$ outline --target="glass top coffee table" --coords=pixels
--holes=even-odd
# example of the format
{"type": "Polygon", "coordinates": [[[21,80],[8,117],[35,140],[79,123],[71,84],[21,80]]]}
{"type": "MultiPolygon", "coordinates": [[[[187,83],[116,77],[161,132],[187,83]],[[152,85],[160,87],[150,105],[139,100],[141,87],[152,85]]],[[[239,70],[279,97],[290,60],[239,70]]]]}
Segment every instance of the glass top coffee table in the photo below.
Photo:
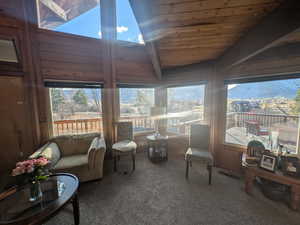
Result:
{"type": "Polygon", "coordinates": [[[69,174],[57,174],[51,176],[48,180],[41,183],[43,195],[41,199],[34,202],[29,202],[30,194],[30,189],[29,184],[18,188],[18,190],[1,200],[0,201],[0,224],[15,225],[35,225],[43,223],[52,217],[62,209],[67,203],[72,203],[75,225],[79,225],[79,205],[77,193],[79,182],[76,176],[69,174]]]}

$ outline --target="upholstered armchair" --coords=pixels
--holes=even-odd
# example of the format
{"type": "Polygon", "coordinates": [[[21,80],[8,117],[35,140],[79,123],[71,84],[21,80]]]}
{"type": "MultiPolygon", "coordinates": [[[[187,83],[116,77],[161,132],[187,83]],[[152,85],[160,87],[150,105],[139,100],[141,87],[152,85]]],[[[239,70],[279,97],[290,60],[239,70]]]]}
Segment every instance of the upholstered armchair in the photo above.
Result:
{"type": "Polygon", "coordinates": [[[64,172],[73,174],[77,176],[81,182],[84,182],[99,179],[103,177],[103,163],[106,150],[106,147],[104,139],[99,137],[99,134],[84,134],[82,135],[70,135],[55,137],[50,140],[43,146],[32,155],[31,154],[31,158],[42,156],[48,158],[51,162],[51,170],[54,172],[64,172]]]}

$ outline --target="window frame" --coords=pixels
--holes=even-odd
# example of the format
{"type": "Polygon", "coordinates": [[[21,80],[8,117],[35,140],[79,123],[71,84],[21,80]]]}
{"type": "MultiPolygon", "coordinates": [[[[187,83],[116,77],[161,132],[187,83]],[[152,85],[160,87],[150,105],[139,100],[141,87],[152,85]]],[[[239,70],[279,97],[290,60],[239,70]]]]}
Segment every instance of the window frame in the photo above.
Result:
{"type": "Polygon", "coordinates": [[[50,80],[45,80],[44,82],[45,94],[46,98],[45,101],[47,113],[46,113],[48,132],[48,137],[57,137],[65,135],[75,135],[88,134],[92,132],[85,133],[63,134],[58,135],[54,136],[54,128],[53,124],[54,124],[52,111],[51,92],[51,88],[60,88],[89,89],[99,89],[100,94],[101,98],[102,121],[100,125],[100,127],[103,129],[98,131],[101,135],[102,136],[104,136],[104,125],[103,116],[104,110],[103,97],[104,83],[100,82],[90,82],[72,81],[50,80]]]}
{"type": "MultiPolygon", "coordinates": [[[[289,74],[281,74],[261,76],[251,77],[243,77],[228,79],[224,79],[224,87],[223,103],[224,101],[223,108],[222,118],[224,122],[225,123],[222,123],[223,128],[222,137],[222,142],[221,142],[225,147],[229,147],[231,151],[232,150],[235,151],[246,152],[247,148],[247,146],[235,143],[232,143],[226,142],[227,120],[228,97],[228,91],[229,93],[228,86],[231,84],[236,84],[255,83],[271,81],[287,80],[296,79],[300,79],[300,73],[291,73],[289,74]]],[[[300,156],[300,113],[299,115],[298,130],[296,146],[296,155],[300,156]]]]}
{"type": "MultiPolygon", "coordinates": [[[[202,123],[208,123],[206,116],[208,107],[207,106],[208,98],[208,81],[201,81],[197,82],[190,82],[182,84],[173,84],[164,86],[166,89],[167,94],[166,105],[167,115],[168,113],[168,100],[169,102],[168,89],[171,88],[178,88],[185,87],[198,86],[203,85],[204,87],[203,106],[203,118],[202,123]]],[[[188,138],[190,136],[189,132],[188,134],[184,134],[168,131],[168,123],[166,126],[166,132],[172,136],[177,136],[184,137],[188,138]]]]}
{"type": "MultiPolygon", "coordinates": [[[[154,104],[150,107],[154,107],[156,104],[156,100],[155,98],[157,85],[149,84],[150,85],[141,84],[123,83],[117,83],[117,92],[116,99],[117,105],[116,103],[117,109],[116,108],[117,116],[117,121],[122,121],[121,112],[121,94],[120,89],[124,88],[143,89],[153,89],[154,93],[153,92],[154,104]]],[[[141,136],[155,132],[155,129],[151,130],[139,131],[134,131],[134,128],[133,130],[133,135],[136,136],[141,136]]],[[[150,116],[151,118],[151,115],[150,116]]]]}

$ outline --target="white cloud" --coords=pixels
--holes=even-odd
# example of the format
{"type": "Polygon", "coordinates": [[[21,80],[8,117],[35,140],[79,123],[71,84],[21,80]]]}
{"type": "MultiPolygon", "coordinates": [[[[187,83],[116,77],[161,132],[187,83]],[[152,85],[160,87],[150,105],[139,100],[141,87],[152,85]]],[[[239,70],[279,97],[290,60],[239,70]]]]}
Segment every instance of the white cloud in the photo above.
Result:
{"type": "Polygon", "coordinates": [[[98,34],[101,39],[102,36],[102,32],[100,31],[99,30],[98,34]]]}
{"type": "Polygon", "coordinates": [[[117,32],[120,33],[127,32],[128,31],[128,27],[122,26],[117,26],[117,32]]]}
{"type": "Polygon", "coordinates": [[[138,36],[138,40],[140,44],[145,44],[143,37],[140,33],[138,36]]]}
{"type": "Polygon", "coordinates": [[[228,85],[228,89],[231,89],[237,86],[239,84],[230,84],[232,85],[228,85]]]}

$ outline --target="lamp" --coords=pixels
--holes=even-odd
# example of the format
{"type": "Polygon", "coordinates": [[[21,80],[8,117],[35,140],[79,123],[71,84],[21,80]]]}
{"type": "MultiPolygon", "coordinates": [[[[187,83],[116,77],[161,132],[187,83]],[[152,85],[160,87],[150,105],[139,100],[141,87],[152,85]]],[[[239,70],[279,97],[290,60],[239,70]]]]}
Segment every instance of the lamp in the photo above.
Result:
{"type": "Polygon", "coordinates": [[[165,119],[166,109],[165,107],[160,107],[154,106],[156,107],[151,107],[151,116],[153,120],[154,118],[155,132],[155,136],[160,136],[160,132],[163,125],[162,121],[165,119]]]}

